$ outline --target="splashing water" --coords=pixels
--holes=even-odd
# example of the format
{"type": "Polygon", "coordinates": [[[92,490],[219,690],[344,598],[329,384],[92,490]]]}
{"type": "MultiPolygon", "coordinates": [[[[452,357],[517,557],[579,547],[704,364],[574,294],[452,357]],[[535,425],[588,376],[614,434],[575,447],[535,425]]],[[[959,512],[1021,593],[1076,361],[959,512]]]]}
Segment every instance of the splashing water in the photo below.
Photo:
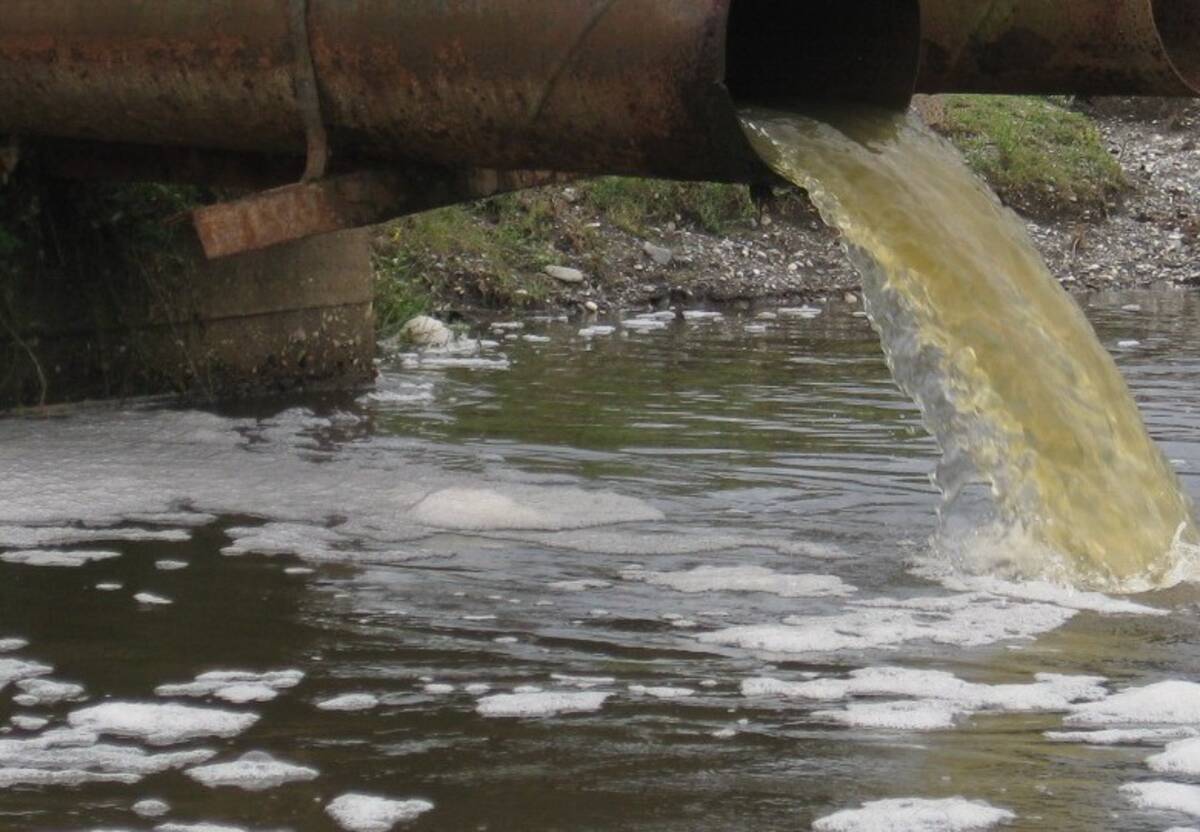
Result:
{"type": "Polygon", "coordinates": [[[1198,539],[1190,507],[1172,468],[1151,440],[1122,377],[1081,312],[1049,272],[1023,226],[969,170],[953,148],[910,115],[861,110],[811,118],[756,108],[743,113],[743,125],[757,151],[778,174],[806,189],[828,223],[840,229],[863,278],[867,304],[897,382],[916,400],[944,455],[937,477],[949,507],[973,480],[988,484],[1003,539],[1026,541],[1024,560],[1036,549],[1043,563],[1035,570],[1112,589],[1139,589],[1174,579],[1181,551],[1198,539]]]}

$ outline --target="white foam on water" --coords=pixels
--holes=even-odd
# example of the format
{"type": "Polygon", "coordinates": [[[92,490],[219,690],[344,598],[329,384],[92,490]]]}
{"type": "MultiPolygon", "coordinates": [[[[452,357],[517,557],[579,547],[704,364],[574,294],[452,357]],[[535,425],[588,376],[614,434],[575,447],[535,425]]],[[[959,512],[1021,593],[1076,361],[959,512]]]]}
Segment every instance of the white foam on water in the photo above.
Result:
{"type": "Polygon", "coordinates": [[[191,532],[182,529],[160,530],[150,530],[134,528],[88,528],[0,525],[0,548],[19,549],[38,549],[48,547],[59,547],[98,542],[184,542],[191,539],[191,532]]]}
{"type": "Polygon", "coordinates": [[[75,551],[34,549],[30,550],[11,551],[0,554],[0,561],[12,564],[41,567],[66,568],[76,568],[85,566],[90,563],[119,558],[120,552],[100,550],[79,550],[75,551]]]}
{"type": "Polygon", "coordinates": [[[155,567],[161,571],[176,571],[185,569],[189,567],[189,563],[184,561],[174,560],[160,560],[155,562],[155,567]]]}
{"type": "Polygon", "coordinates": [[[1155,782],[1132,783],[1121,786],[1120,792],[1135,805],[1142,809],[1176,812],[1200,817],[1200,787],[1170,782],[1157,781],[1155,782]]]}
{"type": "Polygon", "coordinates": [[[933,731],[953,728],[957,719],[965,714],[952,703],[930,700],[851,703],[842,710],[816,710],[812,715],[815,719],[831,721],[858,728],[906,731],[933,731]]]}
{"type": "MultiPolygon", "coordinates": [[[[240,515],[268,520],[268,527],[237,529],[226,552],[278,551],[336,561],[390,563],[432,555],[402,546],[446,531],[466,530],[550,544],[566,530],[662,519],[662,513],[643,501],[600,490],[578,488],[497,464],[484,473],[465,474],[429,457],[427,444],[411,439],[383,438],[367,443],[322,444],[320,436],[333,422],[298,409],[267,419],[228,419],[202,412],[136,409],[98,410],[44,424],[12,419],[0,425],[0,468],[11,473],[0,481],[0,525],[17,528],[118,525],[130,517],[177,513],[181,504],[207,516],[240,515]],[[496,506],[511,506],[537,528],[529,529],[495,513],[496,506]],[[337,494],[338,523],[332,524],[330,494],[337,494]],[[37,467],[22,464],[31,457],[42,461],[37,467]],[[438,525],[423,524],[415,511],[438,525]]],[[[637,534],[624,546],[637,550],[637,534]]]]}
{"type": "Polygon", "coordinates": [[[1014,581],[988,575],[965,575],[949,573],[940,568],[936,570],[920,567],[915,571],[923,576],[937,579],[950,590],[980,593],[1019,600],[1050,604],[1078,611],[1086,611],[1106,615],[1132,615],[1163,616],[1171,614],[1169,610],[1136,603],[1126,599],[1114,598],[1099,592],[1082,590],[1068,585],[1062,585],[1043,580],[1014,581]]]}
{"type": "Polygon", "coordinates": [[[671,572],[629,571],[622,573],[622,578],[666,587],[683,593],[726,592],[757,592],[773,594],[788,598],[837,596],[844,597],[855,593],[857,589],[836,576],[820,574],[784,574],[762,566],[747,565],[733,567],[701,566],[688,571],[671,572]]]}
{"type": "Polygon", "coordinates": [[[338,797],[326,806],[325,811],[345,832],[387,832],[398,824],[409,822],[432,810],[434,806],[431,802],[418,799],[396,800],[365,794],[350,793],[338,797]]]}
{"type": "Polygon", "coordinates": [[[721,312],[698,310],[685,310],[683,314],[684,319],[690,322],[718,322],[724,320],[724,316],[721,312]]]}
{"type": "Polygon", "coordinates": [[[29,642],[24,639],[12,637],[8,638],[0,638],[0,653],[15,652],[23,649],[29,646],[29,642]]]}
{"type": "Polygon", "coordinates": [[[435,399],[435,393],[434,384],[427,382],[411,382],[403,380],[384,374],[376,381],[376,389],[366,394],[364,398],[367,402],[389,405],[390,404],[403,405],[432,403],[435,399]]]}
{"type": "Polygon", "coordinates": [[[134,813],[141,817],[148,818],[154,818],[161,817],[169,813],[171,807],[165,800],[149,798],[137,801],[131,808],[134,813]]]}
{"type": "Polygon", "coordinates": [[[378,697],[371,694],[361,693],[350,693],[317,702],[315,706],[320,710],[348,712],[372,710],[380,705],[378,697]]]}
{"type": "Polygon", "coordinates": [[[446,695],[455,692],[456,689],[454,685],[442,683],[430,683],[423,686],[423,692],[432,695],[446,695]]]}
{"type": "Polygon", "coordinates": [[[39,662],[8,658],[0,658],[0,690],[4,689],[7,685],[24,680],[47,675],[53,672],[54,668],[39,662]]]}
{"type": "Polygon", "coordinates": [[[472,683],[464,686],[463,690],[470,695],[477,696],[481,696],[488,693],[492,688],[491,684],[483,683],[472,683]]]}
{"type": "Polygon", "coordinates": [[[583,338],[587,339],[610,336],[615,333],[616,328],[612,326],[602,325],[596,325],[594,326],[586,327],[579,330],[578,335],[583,338]]]}
{"type": "Polygon", "coordinates": [[[11,717],[10,723],[16,728],[25,731],[38,731],[49,724],[49,720],[41,717],[19,714],[11,717]]]}
{"type": "Polygon", "coordinates": [[[319,777],[319,772],[315,769],[281,761],[264,752],[251,750],[232,762],[211,764],[188,769],[184,773],[194,780],[210,788],[223,787],[234,787],[248,791],[263,791],[281,786],[288,783],[310,781],[319,777]]]}
{"type": "Polygon", "coordinates": [[[786,683],[775,680],[750,680],[743,684],[743,691],[771,691],[776,695],[827,701],[833,701],[859,696],[898,696],[947,702],[964,711],[993,710],[1015,712],[1042,711],[1066,711],[1076,702],[1101,700],[1108,695],[1101,677],[1037,674],[1035,683],[991,685],[964,681],[947,672],[896,667],[875,667],[855,671],[845,678],[820,678],[804,682],[786,683]]]}
{"type": "Polygon", "coordinates": [[[815,307],[805,305],[801,307],[786,307],[777,309],[776,314],[781,318],[806,319],[814,319],[821,316],[824,312],[820,309],[815,307]]]}
{"type": "Polygon", "coordinates": [[[50,680],[43,678],[31,678],[18,681],[15,686],[23,693],[22,701],[18,703],[28,707],[52,706],[63,702],[80,700],[86,697],[85,688],[79,684],[50,680]]]}
{"type": "Polygon", "coordinates": [[[641,333],[667,330],[670,322],[649,317],[638,317],[629,319],[621,320],[622,328],[635,332],[641,333]]]}
{"type": "Polygon", "coordinates": [[[664,519],[663,513],[643,501],[606,492],[593,492],[567,487],[550,490],[516,486],[503,493],[490,489],[458,488],[443,489],[428,495],[410,510],[411,518],[420,524],[443,529],[469,531],[512,530],[532,530],[536,531],[574,529],[619,522],[651,521],[664,519]]]}
{"type": "Polygon", "coordinates": [[[508,370],[511,365],[509,360],[503,357],[466,356],[446,355],[435,353],[424,353],[420,354],[406,354],[399,357],[405,368],[428,370],[460,369],[473,370],[490,370],[501,371],[508,370]]]}
{"type": "Polygon", "coordinates": [[[611,686],[617,684],[617,679],[613,677],[580,676],[556,673],[551,675],[552,679],[564,685],[583,690],[587,690],[598,687],[611,686]]]}
{"type": "Polygon", "coordinates": [[[764,696],[821,701],[836,701],[859,697],[908,697],[900,701],[876,702],[852,702],[840,711],[818,711],[813,716],[857,727],[905,730],[938,730],[952,727],[959,718],[982,712],[1056,712],[1069,710],[1075,702],[1102,700],[1107,694],[1099,677],[1038,674],[1034,683],[990,685],[966,682],[946,672],[890,667],[857,670],[845,678],[821,678],[800,682],[789,682],[768,678],[747,679],[741,685],[745,696],[764,696]]]}
{"type": "Polygon", "coordinates": [[[194,739],[212,737],[228,738],[241,734],[260,719],[256,714],[170,704],[126,702],[109,702],[72,712],[67,719],[72,727],[103,735],[138,738],[152,745],[172,745],[194,739]]]}
{"type": "Polygon", "coordinates": [[[580,592],[610,588],[613,584],[608,581],[596,579],[578,579],[553,582],[548,584],[548,588],[555,590],[567,592],[580,592]]]}
{"type": "Polygon", "coordinates": [[[1030,640],[1043,633],[1056,629],[1076,614],[1075,610],[1041,603],[1015,603],[1010,599],[969,594],[944,598],[896,600],[878,599],[850,605],[846,612],[829,616],[794,616],[785,618],[782,625],[752,625],[727,628],[698,635],[700,643],[736,647],[771,654],[823,654],[846,651],[889,650],[904,644],[919,642],[965,647],[980,647],[1007,641],[1030,640]]]}
{"type": "Polygon", "coordinates": [[[599,711],[611,694],[587,691],[576,693],[552,692],[535,692],[491,695],[478,700],[476,711],[484,717],[522,718],[545,717],[561,714],[583,713],[599,711]]]}
{"type": "Polygon", "coordinates": [[[1104,729],[1079,731],[1048,731],[1043,734],[1048,740],[1093,745],[1131,745],[1154,744],[1200,736],[1200,727],[1178,726],[1179,727],[1159,728],[1104,729]]]}
{"type": "Polygon", "coordinates": [[[113,592],[122,590],[125,586],[123,584],[114,582],[104,582],[96,584],[95,588],[100,591],[107,592],[113,592]]]}
{"type": "Polygon", "coordinates": [[[140,604],[147,606],[164,606],[174,604],[173,600],[164,596],[149,592],[139,592],[134,595],[134,599],[140,604]]]}
{"type": "Polygon", "coordinates": [[[58,785],[73,786],[95,782],[136,783],[148,776],[203,763],[215,756],[215,751],[203,749],[163,753],[152,753],[140,748],[99,742],[98,734],[84,730],[56,730],[26,740],[0,739],[0,788],[21,785],[58,785]]]}
{"type": "Polygon", "coordinates": [[[1200,726],[1200,683],[1171,680],[1137,688],[1127,689],[1101,701],[1076,705],[1064,720],[1067,725],[1082,726],[1163,725],[1189,725],[1200,726]]]}
{"type": "Polygon", "coordinates": [[[665,700],[687,698],[694,696],[696,692],[694,689],[681,687],[657,686],[629,685],[628,689],[630,693],[636,696],[648,696],[653,698],[665,700]]]}
{"type": "Polygon", "coordinates": [[[1170,743],[1162,753],[1147,758],[1146,762],[1151,770],[1162,773],[1179,774],[1194,776],[1200,776],[1200,739],[1193,738],[1170,743]]]}
{"type": "Polygon", "coordinates": [[[844,810],[816,821],[813,828],[816,832],[971,832],[988,829],[1017,818],[1013,812],[978,801],[970,801],[960,797],[937,800],[910,798],[883,800],[864,804],[860,809],[844,810]]]}
{"type": "Polygon", "coordinates": [[[207,822],[197,823],[170,823],[160,824],[154,827],[154,832],[251,832],[247,828],[207,822]]]}
{"type": "Polygon", "coordinates": [[[423,557],[423,553],[397,548],[386,543],[372,544],[368,547],[355,545],[363,541],[354,541],[339,531],[306,523],[282,522],[270,522],[258,527],[236,527],[225,530],[232,542],[221,550],[223,555],[234,557],[252,554],[269,556],[294,555],[310,562],[340,562],[352,559],[359,561],[384,564],[405,562],[423,557]]]}
{"type": "Polygon", "coordinates": [[[236,704],[273,701],[281,691],[295,687],[302,681],[305,675],[303,671],[292,669],[260,672],[238,670],[226,670],[205,672],[199,675],[191,682],[179,684],[164,684],[155,688],[156,695],[166,697],[182,696],[187,697],[213,697],[236,704]]]}

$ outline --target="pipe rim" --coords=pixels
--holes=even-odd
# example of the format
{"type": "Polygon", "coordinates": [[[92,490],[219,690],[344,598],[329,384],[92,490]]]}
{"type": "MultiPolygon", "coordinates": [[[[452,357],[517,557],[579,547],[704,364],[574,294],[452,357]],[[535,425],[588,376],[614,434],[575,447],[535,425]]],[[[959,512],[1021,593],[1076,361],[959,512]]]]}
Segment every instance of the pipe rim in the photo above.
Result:
{"type": "Polygon", "coordinates": [[[1200,95],[1200,0],[1151,0],[1151,12],[1156,32],[1164,52],[1165,59],[1182,82],[1192,90],[1193,94],[1200,95]]]}

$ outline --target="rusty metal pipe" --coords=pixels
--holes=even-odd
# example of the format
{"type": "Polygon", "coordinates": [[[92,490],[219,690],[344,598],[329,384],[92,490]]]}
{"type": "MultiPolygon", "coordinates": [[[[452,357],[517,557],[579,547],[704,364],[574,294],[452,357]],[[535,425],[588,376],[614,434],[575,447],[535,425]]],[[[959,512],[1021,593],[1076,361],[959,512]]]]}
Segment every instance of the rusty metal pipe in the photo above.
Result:
{"type": "Polygon", "coordinates": [[[307,130],[299,93],[307,61],[316,79],[320,117],[335,158],[393,161],[453,168],[548,169],[587,173],[628,173],[694,179],[749,180],[766,174],[739,131],[731,86],[741,97],[850,98],[897,104],[906,102],[915,80],[920,31],[917,0],[422,0],[7,0],[0,21],[0,133],[214,150],[304,155],[307,130]],[[296,3],[303,5],[307,44],[295,42],[296,3]]]}
{"type": "Polygon", "coordinates": [[[922,66],[917,85],[918,92],[990,92],[1044,94],[1186,96],[1200,95],[1200,0],[922,0],[922,66]]]}

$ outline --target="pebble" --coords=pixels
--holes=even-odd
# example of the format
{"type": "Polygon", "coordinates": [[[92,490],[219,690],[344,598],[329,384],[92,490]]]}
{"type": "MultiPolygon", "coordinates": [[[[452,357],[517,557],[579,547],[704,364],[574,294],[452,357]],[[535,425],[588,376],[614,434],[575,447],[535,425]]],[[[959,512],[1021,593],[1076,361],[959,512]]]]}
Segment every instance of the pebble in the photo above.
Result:
{"type": "Polygon", "coordinates": [[[567,267],[555,266],[548,266],[544,268],[544,273],[548,276],[563,283],[570,284],[580,284],[584,282],[585,276],[583,272],[577,269],[567,267]]]}
{"type": "Polygon", "coordinates": [[[670,265],[674,258],[674,254],[670,249],[647,242],[643,246],[643,253],[658,265],[664,267],[670,265]]]}

